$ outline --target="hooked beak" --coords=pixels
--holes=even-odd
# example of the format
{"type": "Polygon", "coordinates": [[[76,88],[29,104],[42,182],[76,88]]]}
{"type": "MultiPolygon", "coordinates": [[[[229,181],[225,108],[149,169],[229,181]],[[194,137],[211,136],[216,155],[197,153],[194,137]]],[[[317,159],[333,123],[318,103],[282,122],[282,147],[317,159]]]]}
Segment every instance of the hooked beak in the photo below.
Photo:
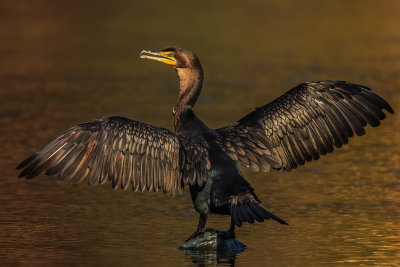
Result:
{"type": "Polygon", "coordinates": [[[174,57],[174,53],[170,52],[154,52],[150,51],[144,50],[140,53],[140,58],[154,60],[159,61],[166,64],[173,66],[175,66],[177,63],[176,59],[174,57]]]}

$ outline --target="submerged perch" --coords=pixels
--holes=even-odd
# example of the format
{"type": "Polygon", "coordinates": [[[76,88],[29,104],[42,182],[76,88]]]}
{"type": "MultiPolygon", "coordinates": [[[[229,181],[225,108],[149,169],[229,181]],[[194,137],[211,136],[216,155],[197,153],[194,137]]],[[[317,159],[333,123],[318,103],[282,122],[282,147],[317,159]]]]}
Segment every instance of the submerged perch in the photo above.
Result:
{"type": "Polygon", "coordinates": [[[208,214],[212,213],[232,216],[229,231],[224,233],[224,240],[235,240],[235,226],[241,226],[245,222],[252,223],[272,219],[282,224],[287,223],[262,207],[253,189],[240,172],[238,163],[254,171],[268,172],[272,170],[289,171],[312,160],[333,151],[334,147],[342,147],[354,134],[363,135],[365,125],[378,126],[385,117],[383,110],[394,113],[389,104],[367,87],[343,81],[323,81],[302,83],[268,104],[258,108],[233,124],[219,129],[209,129],[195,114],[193,107],[201,91],[203,80],[203,70],[198,59],[192,52],[179,48],[171,47],[158,52],[142,51],[140,57],[162,62],[171,66],[176,70],[180,83],[178,102],[173,109],[175,133],[168,130],[121,117],[112,117],[90,121],[71,128],[22,162],[17,168],[23,170],[19,177],[33,178],[43,173],[80,184],[87,177],[90,185],[102,184],[108,180],[112,182],[112,187],[125,189],[131,186],[133,190],[162,191],[169,194],[180,192],[185,185],[189,186],[193,204],[200,217],[197,229],[183,246],[191,246],[196,249],[196,245],[203,243],[210,237],[209,246],[217,247],[217,233],[205,227],[208,214]]]}
{"type": "Polygon", "coordinates": [[[183,243],[178,249],[185,250],[212,250],[225,251],[235,253],[243,251],[247,248],[243,243],[236,239],[231,237],[229,232],[222,232],[211,229],[206,230],[208,231],[203,232],[188,240],[183,243]]]}

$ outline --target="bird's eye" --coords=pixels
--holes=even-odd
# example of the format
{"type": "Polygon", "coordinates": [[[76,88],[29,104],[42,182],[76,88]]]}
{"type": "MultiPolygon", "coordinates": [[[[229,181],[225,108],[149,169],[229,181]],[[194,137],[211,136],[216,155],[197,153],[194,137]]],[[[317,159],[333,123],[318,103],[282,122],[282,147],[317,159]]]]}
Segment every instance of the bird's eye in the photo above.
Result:
{"type": "Polygon", "coordinates": [[[174,53],[170,53],[169,56],[172,57],[174,56],[174,53]]]}

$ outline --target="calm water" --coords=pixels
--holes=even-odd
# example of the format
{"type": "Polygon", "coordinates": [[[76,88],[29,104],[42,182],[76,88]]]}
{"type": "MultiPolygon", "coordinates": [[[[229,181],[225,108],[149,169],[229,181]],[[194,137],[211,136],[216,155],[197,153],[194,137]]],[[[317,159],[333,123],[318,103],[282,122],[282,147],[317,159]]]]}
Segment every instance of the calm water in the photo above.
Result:
{"type": "MultiPolygon", "coordinates": [[[[400,120],[398,114],[388,117],[379,128],[368,127],[366,136],[351,140],[350,145],[290,173],[256,174],[242,170],[266,207],[291,225],[286,227],[273,222],[243,226],[237,230],[237,236],[249,249],[238,255],[219,255],[211,253],[190,253],[176,249],[196,229],[198,216],[193,209],[187,190],[180,196],[170,197],[160,194],[113,191],[110,186],[88,187],[86,183],[76,186],[43,176],[29,181],[17,179],[16,165],[31,153],[69,127],[92,119],[112,115],[122,115],[159,126],[172,129],[171,110],[177,95],[177,79],[173,70],[164,65],[138,59],[141,49],[159,49],[172,44],[190,49],[199,55],[205,69],[205,87],[196,107],[198,115],[212,127],[219,127],[237,120],[255,107],[267,103],[298,83],[309,80],[342,79],[368,85],[390,102],[395,111],[400,112],[400,1],[323,1],[250,1],[246,2],[204,1],[198,4],[171,1],[154,4],[138,4],[133,1],[113,1],[112,5],[95,1],[35,1],[0,1],[0,169],[0,265],[33,265],[172,266],[234,263],[239,266],[287,266],[364,265],[400,265],[400,120]]],[[[229,218],[212,216],[208,226],[223,230],[229,227],[229,218]]]]}

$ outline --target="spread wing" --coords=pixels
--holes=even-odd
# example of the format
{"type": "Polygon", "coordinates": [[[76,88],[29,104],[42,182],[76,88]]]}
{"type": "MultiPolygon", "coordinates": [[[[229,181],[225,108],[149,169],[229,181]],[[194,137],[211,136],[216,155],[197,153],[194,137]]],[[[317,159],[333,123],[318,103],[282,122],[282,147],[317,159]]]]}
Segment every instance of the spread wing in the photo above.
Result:
{"type": "Polygon", "coordinates": [[[268,171],[272,168],[288,171],[313,159],[317,159],[322,155],[333,151],[333,147],[340,147],[348,142],[348,138],[356,134],[360,136],[365,133],[364,127],[368,124],[376,128],[385,117],[384,109],[393,114],[392,109],[388,103],[365,86],[358,85],[343,81],[320,81],[300,84],[272,102],[255,110],[234,124],[216,130],[219,134],[217,140],[222,149],[233,159],[240,162],[254,171],[268,171]]]}
{"type": "MultiPolygon", "coordinates": [[[[76,183],[81,183],[87,176],[90,185],[102,184],[107,180],[111,180],[113,188],[120,188],[126,189],[130,184],[134,190],[162,191],[173,194],[181,189],[183,185],[181,162],[185,156],[182,151],[178,137],[168,130],[141,123],[121,117],[111,117],[92,121],[73,127],[22,162],[17,168],[26,168],[21,172],[20,177],[33,178],[43,172],[47,175],[54,176],[76,183]]],[[[191,164],[191,158],[185,161],[191,164]]],[[[199,163],[194,160],[194,166],[199,163]]]]}

